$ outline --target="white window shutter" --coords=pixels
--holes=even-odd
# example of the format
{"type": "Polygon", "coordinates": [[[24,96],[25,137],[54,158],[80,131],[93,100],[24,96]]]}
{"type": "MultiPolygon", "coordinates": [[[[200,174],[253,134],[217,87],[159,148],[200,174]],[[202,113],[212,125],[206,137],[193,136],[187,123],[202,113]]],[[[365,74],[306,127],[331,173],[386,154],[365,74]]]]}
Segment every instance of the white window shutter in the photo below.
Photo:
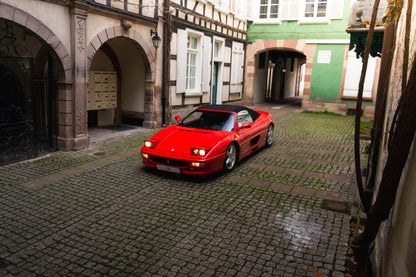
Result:
{"type": "Polygon", "coordinates": [[[178,47],[176,48],[178,49],[177,54],[177,80],[176,78],[177,93],[184,93],[186,90],[186,81],[187,53],[186,48],[187,50],[187,32],[184,30],[178,29],[177,38],[178,47]]]}
{"type": "Polygon", "coordinates": [[[258,19],[258,15],[259,3],[261,3],[257,0],[247,0],[246,6],[247,4],[246,15],[248,20],[253,20],[257,17],[258,19]]]}
{"type": "Polygon", "coordinates": [[[241,83],[243,79],[242,72],[243,74],[243,66],[244,60],[243,43],[233,42],[232,46],[231,77],[231,83],[234,84],[241,83]]]}
{"type": "Polygon", "coordinates": [[[289,10],[289,1],[287,0],[282,0],[280,1],[279,2],[279,18],[283,20],[287,19],[288,18],[289,10]]]}
{"type": "Polygon", "coordinates": [[[341,19],[343,18],[343,14],[344,0],[330,0],[332,1],[328,1],[327,13],[328,11],[327,17],[331,19],[341,19]]]}
{"type": "Polygon", "coordinates": [[[203,52],[202,73],[202,92],[208,92],[210,89],[211,69],[211,68],[212,46],[210,37],[204,36],[203,39],[203,52]]]}
{"type": "Polygon", "coordinates": [[[297,20],[304,15],[304,6],[302,5],[300,0],[291,0],[293,1],[289,1],[289,5],[287,17],[286,19],[291,20],[297,20]]]}

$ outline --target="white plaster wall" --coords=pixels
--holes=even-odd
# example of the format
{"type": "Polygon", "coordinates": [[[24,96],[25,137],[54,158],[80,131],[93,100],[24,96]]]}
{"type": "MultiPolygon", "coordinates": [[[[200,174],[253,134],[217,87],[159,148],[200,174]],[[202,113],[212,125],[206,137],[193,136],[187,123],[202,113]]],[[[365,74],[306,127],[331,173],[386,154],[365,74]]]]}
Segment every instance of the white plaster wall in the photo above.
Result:
{"type": "Polygon", "coordinates": [[[25,0],[1,0],[1,2],[9,4],[22,10],[26,12],[34,17],[46,25],[59,39],[63,44],[70,54],[70,18],[69,11],[66,7],[59,5],[54,4],[43,1],[25,0]]]}
{"type": "Polygon", "coordinates": [[[292,73],[290,69],[291,67],[291,60],[289,57],[286,62],[286,70],[285,79],[284,98],[292,97],[295,95],[296,83],[296,78],[298,62],[298,60],[296,57],[294,60],[293,72],[292,73]]]}

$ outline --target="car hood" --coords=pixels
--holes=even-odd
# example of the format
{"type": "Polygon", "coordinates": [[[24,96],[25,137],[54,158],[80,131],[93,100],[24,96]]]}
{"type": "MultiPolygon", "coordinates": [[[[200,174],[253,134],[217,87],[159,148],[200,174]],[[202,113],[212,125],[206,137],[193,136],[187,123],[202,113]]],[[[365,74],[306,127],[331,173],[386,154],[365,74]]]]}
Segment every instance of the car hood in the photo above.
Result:
{"type": "Polygon", "coordinates": [[[199,147],[211,149],[221,140],[225,137],[231,133],[229,132],[221,131],[217,131],[198,129],[184,127],[178,126],[172,126],[154,138],[161,140],[156,146],[156,150],[163,151],[172,152],[180,154],[185,154],[187,155],[191,153],[191,148],[195,148],[199,147]]]}

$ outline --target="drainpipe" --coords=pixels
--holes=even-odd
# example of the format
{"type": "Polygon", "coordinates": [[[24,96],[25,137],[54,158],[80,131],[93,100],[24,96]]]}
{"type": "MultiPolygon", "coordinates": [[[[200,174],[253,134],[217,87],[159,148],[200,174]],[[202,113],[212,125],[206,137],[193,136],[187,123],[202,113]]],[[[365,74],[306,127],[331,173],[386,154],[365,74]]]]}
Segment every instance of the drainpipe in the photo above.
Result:
{"type": "Polygon", "coordinates": [[[170,79],[169,75],[170,73],[170,28],[171,24],[169,8],[169,0],[164,0],[163,5],[163,14],[162,18],[163,22],[163,55],[162,88],[162,126],[165,127],[169,122],[167,119],[170,114],[168,110],[169,106],[169,103],[168,99],[169,95],[170,79]]]}

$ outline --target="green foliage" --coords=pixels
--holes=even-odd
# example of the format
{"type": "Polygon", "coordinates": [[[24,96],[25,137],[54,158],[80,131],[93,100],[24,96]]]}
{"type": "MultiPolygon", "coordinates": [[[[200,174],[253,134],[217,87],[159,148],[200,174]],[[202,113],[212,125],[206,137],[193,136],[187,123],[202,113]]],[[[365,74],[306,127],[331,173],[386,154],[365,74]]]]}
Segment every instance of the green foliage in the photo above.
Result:
{"type": "Polygon", "coordinates": [[[360,135],[363,136],[370,137],[371,135],[371,130],[373,126],[373,121],[371,120],[362,120],[360,123],[360,135]]]}

